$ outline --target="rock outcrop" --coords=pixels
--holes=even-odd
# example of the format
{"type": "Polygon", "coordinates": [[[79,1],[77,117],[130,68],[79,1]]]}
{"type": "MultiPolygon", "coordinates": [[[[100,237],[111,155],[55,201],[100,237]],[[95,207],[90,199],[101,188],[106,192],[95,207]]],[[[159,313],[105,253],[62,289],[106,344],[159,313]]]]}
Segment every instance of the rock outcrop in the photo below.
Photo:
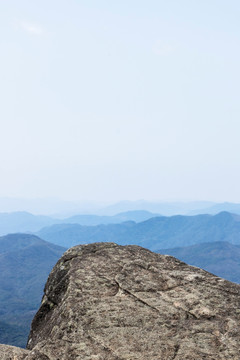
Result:
{"type": "Polygon", "coordinates": [[[68,250],[57,263],[49,276],[40,308],[33,321],[27,347],[28,351],[0,345],[0,358],[5,360],[9,359],[20,360],[133,360],[196,360],[209,359],[213,360],[240,359],[240,286],[224,280],[198,268],[189,266],[172,257],[157,254],[137,246],[121,246],[111,243],[96,243],[96,244],[77,246],[68,250]]]}
{"type": "Polygon", "coordinates": [[[12,346],[4,345],[0,345],[0,359],[3,360],[21,360],[25,359],[29,352],[26,350],[12,346]]]}

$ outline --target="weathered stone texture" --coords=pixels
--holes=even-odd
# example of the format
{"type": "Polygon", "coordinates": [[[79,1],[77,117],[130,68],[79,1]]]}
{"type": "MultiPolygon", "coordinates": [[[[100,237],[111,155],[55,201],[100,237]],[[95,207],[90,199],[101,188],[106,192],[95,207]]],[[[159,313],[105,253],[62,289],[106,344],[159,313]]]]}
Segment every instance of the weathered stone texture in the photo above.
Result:
{"type": "Polygon", "coordinates": [[[172,257],[156,254],[137,246],[121,246],[111,243],[97,243],[92,245],[77,246],[67,251],[58,262],[49,276],[41,306],[33,321],[28,343],[28,355],[24,354],[26,360],[141,360],[197,360],[207,359],[215,360],[240,360],[240,286],[214,276],[198,268],[188,266],[172,257]]]}
{"type": "Polygon", "coordinates": [[[25,359],[25,358],[29,352],[26,350],[12,346],[4,345],[0,345],[0,359],[3,360],[21,360],[25,359]]]}

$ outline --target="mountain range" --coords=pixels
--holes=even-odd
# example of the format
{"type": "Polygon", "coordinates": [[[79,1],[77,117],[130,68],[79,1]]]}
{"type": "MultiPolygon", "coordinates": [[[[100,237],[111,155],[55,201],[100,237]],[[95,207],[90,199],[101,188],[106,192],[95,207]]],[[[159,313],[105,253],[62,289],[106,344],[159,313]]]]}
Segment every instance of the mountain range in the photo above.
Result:
{"type": "Polygon", "coordinates": [[[56,262],[65,250],[64,248],[49,243],[33,235],[25,234],[12,234],[0,238],[0,343],[14,344],[20,346],[25,346],[30,326],[31,321],[40,303],[43,292],[43,288],[49,273],[56,262]]]}
{"type": "Polygon", "coordinates": [[[119,224],[115,224],[92,226],[83,226],[76,224],[60,224],[44,228],[36,234],[40,237],[45,240],[68,248],[75,245],[94,242],[115,242],[121,245],[134,244],[142,246],[155,251],[159,249],[187,246],[206,242],[225,241],[233,244],[240,245],[240,216],[225,212],[214,215],[179,216],[165,217],[157,217],[138,223],[130,221],[119,224]]]}
{"type": "Polygon", "coordinates": [[[41,228],[55,224],[78,224],[92,226],[102,224],[120,223],[122,222],[132,220],[130,221],[140,222],[146,220],[150,218],[159,215],[143,210],[137,210],[117,214],[113,216],[84,215],[75,215],[71,217],[63,219],[51,218],[53,217],[38,215],[34,215],[27,212],[0,213],[0,235],[5,235],[11,233],[24,232],[22,233],[31,232],[38,232],[41,228]]]}
{"type": "Polygon", "coordinates": [[[116,214],[130,211],[143,210],[168,216],[179,215],[215,214],[219,212],[224,211],[240,214],[240,204],[227,202],[218,203],[211,201],[149,201],[145,200],[129,201],[122,201],[110,204],[104,203],[83,202],[75,201],[67,201],[51,198],[35,199],[1,198],[0,199],[0,212],[22,212],[23,210],[30,213],[37,214],[46,215],[56,219],[65,219],[78,214],[95,214],[101,216],[113,216],[116,214]]]}
{"type": "Polygon", "coordinates": [[[143,201],[129,202],[122,202],[106,207],[94,214],[75,214],[69,217],[55,217],[43,215],[34,215],[26,211],[10,212],[0,213],[0,236],[6,235],[10,233],[15,233],[19,232],[26,233],[35,233],[48,226],[60,224],[77,224],[85,226],[95,226],[105,224],[117,224],[128,221],[141,222],[157,216],[166,216],[164,217],[176,216],[175,214],[186,216],[190,216],[202,214],[207,214],[214,215],[220,212],[226,211],[231,213],[240,214],[240,204],[228,203],[217,204],[209,202],[169,203],[154,203],[143,201]]]}
{"type": "Polygon", "coordinates": [[[208,201],[174,202],[153,202],[142,200],[137,201],[124,201],[120,202],[107,206],[103,207],[102,209],[98,210],[97,214],[112,215],[121,212],[136,210],[142,210],[144,209],[151,212],[161,214],[165,216],[182,215],[214,214],[225,211],[233,213],[240,214],[240,204],[236,203],[225,202],[221,203],[216,203],[208,201]]]}
{"type": "Polygon", "coordinates": [[[220,242],[216,242],[208,243],[204,243],[191,246],[177,248],[167,249],[163,249],[156,251],[159,253],[173,256],[186,263],[203,269],[208,271],[218,276],[233,282],[240,283],[240,245],[233,245],[227,242],[222,241],[220,242]]]}

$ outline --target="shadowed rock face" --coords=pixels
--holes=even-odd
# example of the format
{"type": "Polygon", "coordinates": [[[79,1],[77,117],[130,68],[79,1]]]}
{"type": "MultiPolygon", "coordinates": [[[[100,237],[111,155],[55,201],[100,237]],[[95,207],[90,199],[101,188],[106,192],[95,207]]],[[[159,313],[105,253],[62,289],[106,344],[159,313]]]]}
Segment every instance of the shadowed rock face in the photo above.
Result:
{"type": "Polygon", "coordinates": [[[77,246],[67,251],[58,262],[49,276],[41,306],[32,323],[32,327],[27,347],[28,351],[20,349],[16,357],[1,357],[5,347],[0,348],[0,358],[19,360],[63,360],[67,359],[88,360],[166,360],[239,359],[240,341],[240,286],[214,276],[200,269],[188,266],[172,257],[156,254],[137,246],[121,246],[111,243],[98,243],[96,244],[77,246]]]}

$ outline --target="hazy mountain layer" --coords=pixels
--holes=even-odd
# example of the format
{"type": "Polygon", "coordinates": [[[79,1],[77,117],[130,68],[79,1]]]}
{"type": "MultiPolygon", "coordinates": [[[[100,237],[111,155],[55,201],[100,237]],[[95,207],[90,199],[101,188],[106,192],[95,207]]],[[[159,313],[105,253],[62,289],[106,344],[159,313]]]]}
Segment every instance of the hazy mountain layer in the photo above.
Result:
{"type": "Polygon", "coordinates": [[[156,251],[162,254],[166,254],[171,255],[187,263],[187,264],[196,266],[206,270],[216,275],[231,281],[235,282],[240,283],[240,245],[233,245],[227,242],[214,242],[212,243],[204,243],[196,245],[185,247],[169,249],[164,249],[156,251]]]}
{"type": "Polygon", "coordinates": [[[126,222],[121,224],[105,225],[101,225],[92,227],[68,224],[51,226],[41,230],[38,234],[43,239],[65,247],[70,247],[78,244],[89,243],[98,241],[101,242],[114,241],[121,245],[130,244],[135,244],[143,246],[152,250],[188,246],[205,242],[227,241],[233,244],[240,244],[240,217],[226,212],[223,212],[214,216],[210,215],[184,216],[162,217],[152,218],[146,221],[138,223],[132,222],[126,222]]]}
{"type": "MultiPolygon", "coordinates": [[[[127,221],[142,222],[161,215],[158,214],[171,215],[177,213],[181,214],[190,213],[190,215],[195,215],[201,213],[209,214],[212,215],[218,213],[226,208],[232,213],[240,213],[240,205],[227,203],[214,205],[213,207],[203,208],[209,203],[186,203],[185,207],[180,203],[152,204],[155,206],[150,206],[148,202],[132,203],[130,201],[131,206],[151,208],[154,212],[150,212],[145,210],[133,210],[125,212],[121,212],[111,216],[101,215],[89,215],[79,214],[62,219],[54,218],[47,216],[34,215],[26,212],[0,213],[0,235],[5,235],[11,233],[35,233],[41,230],[42,228],[58,224],[77,224],[85,226],[95,226],[103,224],[118,224],[127,221]],[[194,205],[201,207],[197,210],[191,210],[194,205]]],[[[124,203],[119,205],[113,206],[109,212],[126,207],[129,207],[124,203]]]]}
{"type": "Polygon", "coordinates": [[[42,240],[35,236],[24,234],[12,234],[0,238],[0,343],[14,344],[21,346],[25,345],[31,321],[34,314],[40,303],[44,285],[48,275],[54,265],[65,249],[42,240]]]}
{"type": "Polygon", "coordinates": [[[54,224],[60,222],[56,219],[53,219],[47,216],[34,215],[27,212],[15,212],[11,213],[0,213],[0,235],[5,235],[10,233],[25,232],[33,232],[37,231],[43,227],[54,224]]]}
{"type": "Polygon", "coordinates": [[[0,213],[0,235],[5,235],[9,233],[14,233],[19,232],[23,233],[28,232],[38,232],[41,228],[55,224],[62,224],[66,223],[71,224],[77,224],[93,226],[95,225],[104,224],[120,223],[122,222],[131,220],[137,222],[143,221],[158,215],[147,211],[142,210],[138,210],[118,214],[113,216],[84,215],[77,215],[64,219],[58,219],[45,216],[33,215],[29,213],[25,212],[4,213],[0,213]]]}
{"type": "Polygon", "coordinates": [[[203,208],[195,208],[195,209],[190,211],[189,214],[190,215],[203,214],[203,213],[208,214],[216,214],[225,211],[236,214],[240,214],[240,204],[235,203],[231,203],[225,202],[226,203],[222,203],[214,204],[211,206],[203,208]]]}
{"type": "MultiPolygon", "coordinates": [[[[142,200],[138,201],[122,201],[105,207],[98,211],[98,214],[111,215],[122,212],[138,210],[146,210],[155,213],[159,213],[165,216],[172,216],[177,214],[186,215],[190,212],[197,209],[199,215],[206,212],[201,210],[217,205],[216,203],[205,201],[179,202],[153,202],[142,200]]],[[[222,209],[218,212],[225,210],[226,209],[222,209]]]]}

